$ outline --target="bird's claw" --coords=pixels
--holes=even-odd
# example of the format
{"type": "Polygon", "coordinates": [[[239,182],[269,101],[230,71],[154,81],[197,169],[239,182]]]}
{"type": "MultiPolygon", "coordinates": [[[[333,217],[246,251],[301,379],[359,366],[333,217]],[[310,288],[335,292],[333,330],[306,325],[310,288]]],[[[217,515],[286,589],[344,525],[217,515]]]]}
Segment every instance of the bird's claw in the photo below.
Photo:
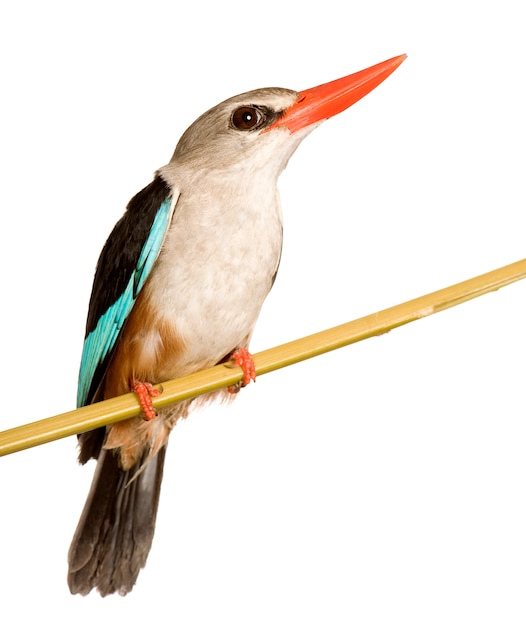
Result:
{"type": "Polygon", "coordinates": [[[161,390],[159,389],[155,389],[151,383],[134,380],[131,383],[132,390],[136,393],[144,415],[145,420],[149,421],[153,419],[157,416],[157,412],[153,406],[152,402],[152,398],[160,396],[161,390]]]}
{"type": "Polygon", "coordinates": [[[236,393],[251,382],[256,380],[256,371],[253,358],[250,352],[244,348],[237,348],[232,354],[230,359],[234,362],[230,367],[237,366],[242,368],[243,372],[243,376],[242,380],[235,384],[231,385],[227,388],[229,393],[236,393]]]}

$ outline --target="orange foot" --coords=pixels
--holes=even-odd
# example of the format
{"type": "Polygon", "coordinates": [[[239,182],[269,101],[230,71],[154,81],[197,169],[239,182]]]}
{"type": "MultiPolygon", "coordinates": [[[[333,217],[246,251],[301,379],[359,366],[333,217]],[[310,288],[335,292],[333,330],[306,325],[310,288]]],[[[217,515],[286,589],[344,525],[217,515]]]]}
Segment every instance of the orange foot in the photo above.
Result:
{"type": "Polygon", "coordinates": [[[241,367],[243,371],[243,377],[240,382],[228,387],[228,391],[231,393],[237,393],[239,389],[247,385],[252,381],[256,381],[256,370],[253,358],[249,351],[244,348],[238,348],[231,354],[231,358],[233,361],[235,366],[241,367]]]}
{"type": "Polygon", "coordinates": [[[148,421],[153,419],[158,415],[152,403],[152,398],[159,396],[160,390],[156,389],[149,383],[136,380],[132,380],[130,384],[131,389],[136,393],[144,415],[144,418],[148,421]]]}

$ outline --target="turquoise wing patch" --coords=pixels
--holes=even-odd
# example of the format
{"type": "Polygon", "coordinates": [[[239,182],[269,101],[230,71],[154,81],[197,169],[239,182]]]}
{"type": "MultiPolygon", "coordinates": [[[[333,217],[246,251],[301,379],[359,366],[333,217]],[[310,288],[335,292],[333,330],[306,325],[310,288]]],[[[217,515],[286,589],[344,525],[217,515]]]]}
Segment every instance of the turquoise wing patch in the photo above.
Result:
{"type": "Polygon", "coordinates": [[[77,398],[77,408],[86,404],[92,381],[98,366],[103,362],[113,349],[138,296],[147,279],[158,256],[172,216],[177,197],[166,199],[160,206],[153,223],[148,237],[141,251],[136,268],[122,294],[106,311],[99,319],[95,328],[86,338],[84,343],[79,375],[77,398]]]}

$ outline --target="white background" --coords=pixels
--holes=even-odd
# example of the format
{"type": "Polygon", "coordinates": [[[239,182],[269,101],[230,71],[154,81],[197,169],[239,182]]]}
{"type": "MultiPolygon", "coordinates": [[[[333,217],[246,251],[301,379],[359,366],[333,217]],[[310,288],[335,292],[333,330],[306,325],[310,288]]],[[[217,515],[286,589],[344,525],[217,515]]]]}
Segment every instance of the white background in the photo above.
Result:
{"type": "MultiPolygon", "coordinates": [[[[254,352],[373,312],[523,258],[524,252],[526,110],[524,21],[521,3],[378,1],[348,3],[218,2],[4,2],[0,10],[1,334],[1,429],[73,409],[88,297],[99,251],[130,197],[150,181],[155,169],[167,162],[181,133],[198,115],[225,98],[253,88],[279,85],[300,90],[353,72],[405,52],[409,58],[385,83],[349,110],[322,125],[300,147],[280,180],[285,220],[284,252],[278,280],[264,307],[252,346],[254,352]]],[[[125,598],[71,597],[65,583],[67,550],[89,486],[93,465],[77,467],[74,437],[1,459],[0,590],[2,613],[10,623],[141,624],[161,621],[176,624],[523,624],[526,620],[525,285],[520,283],[385,335],[264,377],[242,392],[232,407],[211,407],[178,425],[171,439],[154,547],[134,591],[125,598]]]]}

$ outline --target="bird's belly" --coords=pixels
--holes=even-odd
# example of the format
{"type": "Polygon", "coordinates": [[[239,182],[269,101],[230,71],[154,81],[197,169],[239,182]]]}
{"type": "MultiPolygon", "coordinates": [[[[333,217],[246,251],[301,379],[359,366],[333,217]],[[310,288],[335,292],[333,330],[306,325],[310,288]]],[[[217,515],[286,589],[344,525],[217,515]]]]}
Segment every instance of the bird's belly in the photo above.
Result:
{"type": "Polygon", "coordinates": [[[268,237],[254,238],[249,243],[242,238],[233,237],[235,241],[210,241],[210,246],[202,245],[189,249],[184,241],[168,240],[151,275],[147,288],[151,295],[155,294],[155,307],[162,326],[167,325],[178,336],[180,349],[168,355],[165,351],[159,374],[166,378],[179,376],[214,365],[239,346],[247,347],[263,303],[272,285],[279,261],[281,249],[281,223],[276,221],[275,227],[268,237]]]}

